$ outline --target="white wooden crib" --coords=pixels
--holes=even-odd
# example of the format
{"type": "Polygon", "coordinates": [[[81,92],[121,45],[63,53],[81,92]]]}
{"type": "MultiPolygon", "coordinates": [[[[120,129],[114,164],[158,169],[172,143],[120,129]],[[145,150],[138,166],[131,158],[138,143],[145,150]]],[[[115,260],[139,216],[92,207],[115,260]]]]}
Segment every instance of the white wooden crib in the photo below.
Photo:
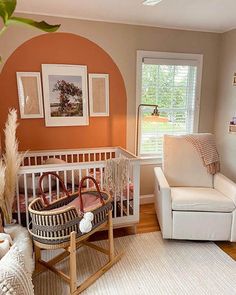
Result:
{"type": "MultiPolygon", "coordinates": [[[[128,180],[127,187],[119,197],[113,193],[113,221],[114,227],[118,227],[131,226],[137,224],[139,220],[139,196],[140,192],[139,188],[140,178],[140,161],[135,155],[119,147],[114,147],[110,148],[97,148],[70,150],[31,151],[27,153],[24,159],[24,163],[20,168],[18,175],[18,179],[16,191],[16,200],[13,212],[13,217],[21,224],[28,226],[30,219],[28,211],[28,206],[31,201],[38,196],[38,178],[45,172],[57,172],[63,180],[68,190],[75,192],[77,188],[78,180],[87,175],[94,177],[98,182],[102,190],[103,188],[103,179],[105,163],[107,159],[115,158],[121,155],[127,157],[130,161],[130,168],[127,176],[128,180]],[[60,159],[66,162],[57,164],[44,164],[50,158],[60,159]]],[[[47,194],[50,201],[55,200],[60,196],[60,190],[59,183],[49,176],[44,186],[46,188],[45,193],[47,194]]],[[[88,188],[93,185],[87,180],[86,187],[88,188]]]]}

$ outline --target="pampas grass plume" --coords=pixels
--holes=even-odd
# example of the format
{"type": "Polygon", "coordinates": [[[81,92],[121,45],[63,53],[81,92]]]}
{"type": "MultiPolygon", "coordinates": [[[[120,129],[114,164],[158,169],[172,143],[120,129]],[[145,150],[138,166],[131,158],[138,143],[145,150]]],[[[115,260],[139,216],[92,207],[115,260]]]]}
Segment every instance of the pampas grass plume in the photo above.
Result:
{"type": "Polygon", "coordinates": [[[1,208],[4,215],[5,216],[7,215],[7,211],[6,208],[4,195],[5,187],[5,170],[6,168],[1,158],[0,160],[0,208],[1,208]]]}
{"type": "Polygon", "coordinates": [[[6,220],[9,224],[11,222],[12,214],[12,207],[14,202],[16,185],[17,178],[17,174],[21,163],[23,159],[24,155],[18,153],[18,142],[16,138],[16,129],[18,125],[17,122],[17,112],[14,108],[9,110],[8,118],[6,123],[4,132],[5,134],[5,152],[3,156],[4,161],[5,165],[5,188],[4,195],[6,208],[7,212],[6,220]]]}

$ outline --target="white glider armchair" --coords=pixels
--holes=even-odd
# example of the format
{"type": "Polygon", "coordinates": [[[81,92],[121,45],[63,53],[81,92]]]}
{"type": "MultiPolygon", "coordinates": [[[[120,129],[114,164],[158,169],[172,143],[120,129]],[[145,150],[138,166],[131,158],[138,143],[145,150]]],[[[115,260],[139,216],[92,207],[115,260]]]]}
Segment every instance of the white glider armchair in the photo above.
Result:
{"type": "Polygon", "coordinates": [[[162,169],[159,167],[155,168],[155,207],[162,233],[163,238],[168,239],[207,240],[223,240],[236,241],[236,184],[220,173],[213,175],[209,174],[204,166],[198,153],[190,142],[180,136],[164,136],[164,152],[163,165],[162,169]]]}

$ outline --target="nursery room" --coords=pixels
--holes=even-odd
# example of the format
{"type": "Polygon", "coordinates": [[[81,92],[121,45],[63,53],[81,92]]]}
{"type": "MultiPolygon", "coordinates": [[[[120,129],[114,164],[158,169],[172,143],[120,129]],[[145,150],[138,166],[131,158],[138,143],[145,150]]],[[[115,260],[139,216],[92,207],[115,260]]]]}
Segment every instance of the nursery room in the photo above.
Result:
{"type": "Polygon", "coordinates": [[[1,91],[0,124],[0,295],[121,294],[126,295],[147,294],[180,295],[185,294],[236,295],[236,58],[236,32],[235,1],[151,0],[81,0],[77,1],[67,0],[0,0],[0,87],[1,91]]]}

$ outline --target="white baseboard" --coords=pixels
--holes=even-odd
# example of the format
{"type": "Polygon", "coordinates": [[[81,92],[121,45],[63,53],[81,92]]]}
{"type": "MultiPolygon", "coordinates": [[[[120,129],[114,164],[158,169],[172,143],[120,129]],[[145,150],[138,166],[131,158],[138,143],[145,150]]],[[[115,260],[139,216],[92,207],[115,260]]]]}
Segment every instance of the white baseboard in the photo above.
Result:
{"type": "Polygon", "coordinates": [[[140,198],[140,203],[141,205],[144,204],[154,203],[154,196],[153,194],[149,194],[147,195],[141,195],[140,198]]]}

